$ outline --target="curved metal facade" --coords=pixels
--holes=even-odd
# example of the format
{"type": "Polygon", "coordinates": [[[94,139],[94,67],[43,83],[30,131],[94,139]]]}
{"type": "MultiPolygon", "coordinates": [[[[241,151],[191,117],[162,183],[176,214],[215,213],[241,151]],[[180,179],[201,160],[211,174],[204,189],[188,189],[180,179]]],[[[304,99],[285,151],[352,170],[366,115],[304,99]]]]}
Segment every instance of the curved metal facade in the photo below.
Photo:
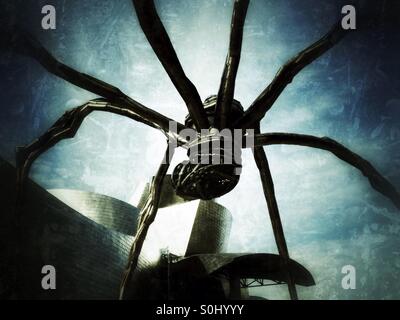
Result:
{"type": "Polygon", "coordinates": [[[137,228],[138,209],[127,203],[111,197],[95,193],[80,190],[62,189],[50,189],[49,192],[70,207],[90,219],[110,229],[129,235],[134,235],[137,228]]]}

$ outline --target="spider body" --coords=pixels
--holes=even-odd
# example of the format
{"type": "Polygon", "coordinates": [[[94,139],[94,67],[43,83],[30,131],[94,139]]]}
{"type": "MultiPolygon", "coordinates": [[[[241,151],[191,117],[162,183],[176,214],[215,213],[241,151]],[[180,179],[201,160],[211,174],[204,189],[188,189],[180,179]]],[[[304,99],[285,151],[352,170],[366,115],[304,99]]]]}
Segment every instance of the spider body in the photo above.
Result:
{"type": "MultiPolygon", "coordinates": [[[[203,103],[204,110],[207,116],[210,127],[217,127],[216,118],[216,108],[218,96],[216,95],[212,95],[205,99],[203,103]]],[[[244,109],[241,103],[233,98],[231,105],[231,110],[229,115],[227,128],[234,129],[232,125],[241,118],[244,114],[244,109]]],[[[196,129],[192,118],[190,114],[185,117],[185,126],[191,128],[196,129]]]]}
{"type": "MultiPolygon", "coordinates": [[[[208,200],[217,198],[231,191],[238,184],[241,170],[241,145],[234,145],[234,140],[231,134],[231,130],[225,131],[225,135],[216,129],[210,129],[201,134],[192,142],[188,145],[188,153],[189,161],[182,162],[175,167],[172,176],[172,183],[177,195],[187,199],[199,199],[208,200]]],[[[212,95],[205,100],[203,104],[211,128],[216,127],[216,113],[217,95],[212,95]]],[[[243,116],[244,112],[243,108],[239,101],[233,100],[229,119],[229,123],[233,124],[243,116]]],[[[190,114],[185,117],[185,127],[196,129],[190,114]]]]}

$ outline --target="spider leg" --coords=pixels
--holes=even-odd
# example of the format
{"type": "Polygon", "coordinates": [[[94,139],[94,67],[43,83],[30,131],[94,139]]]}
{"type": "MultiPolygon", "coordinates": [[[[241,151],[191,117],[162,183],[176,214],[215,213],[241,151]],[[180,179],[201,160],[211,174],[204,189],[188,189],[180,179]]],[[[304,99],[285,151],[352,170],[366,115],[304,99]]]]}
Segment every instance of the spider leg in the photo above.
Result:
{"type": "Polygon", "coordinates": [[[237,121],[234,128],[249,128],[260,121],[275,102],[286,87],[301,70],[319,57],[331,48],[337,43],[346,35],[348,31],[343,29],[340,22],[335,24],[331,30],[320,39],[299,53],[285,64],[277,73],[274,79],[245,112],[242,118],[237,121]]]}
{"type": "Polygon", "coordinates": [[[130,251],[128,263],[124,272],[120,288],[120,294],[119,299],[124,299],[127,286],[137,266],[140,254],[150,226],[155,219],[158,210],[163,180],[169,168],[171,158],[173,155],[174,150],[170,150],[171,146],[168,145],[165,155],[153,180],[151,186],[149,197],[146,204],[142,209],[140,213],[140,221],[138,229],[130,251]]]}
{"type": "Polygon", "coordinates": [[[265,197],[273,231],[279,254],[281,255],[285,262],[285,266],[287,270],[287,281],[290,297],[293,301],[298,299],[295,283],[290,271],[289,264],[290,259],[279,211],[277,201],[275,195],[274,185],[266,154],[262,146],[257,146],[252,149],[255,161],[259,171],[265,197]]]}
{"type": "Polygon", "coordinates": [[[234,95],[235,86],[235,82],[240,60],[244,25],[246,17],[249,0],[235,0],[234,7],[232,15],[230,39],[228,55],[227,56],[218,94],[215,114],[216,116],[215,123],[217,124],[217,128],[222,129],[226,127],[234,95]]]}
{"type": "MultiPolygon", "coordinates": [[[[152,126],[160,128],[164,131],[168,132],[169,125],[172,120],[153,110],[144,106],[126,95],[117,88],[107,83],[97,79],[87,74],[78,71],[60,62],[48,52],[46,48],[34,37],[27,33],[19,32],[15,32],[11,45],[19,53],[31,57],[37,61],[49,72],[77,86],[109,100],[125,108],[130,110],[138,116],[139,121],[143,122],[152,126]]],[[[184,128],[183,124],[178,124],[178,131],[184,128]]]]}
{"type": "Polygon", "coordinates": [[[17,178],[18,194],[21,194],[25,180],[28,176],[31,165],[40,155],[55,145],[55,144],[64,139],[73,138],[77,132],[83,121],[92,111],[101,111],[108,112],[125,116],[137,121],[144,123],[161,130],[171,141],[176,138],[175,133],[170,133],[169,131],[165,131],[156,124],[148,121],[142,118],[131,109],[124,106],[119,105],[115,103],[111,103],[104,99],[95,99],[81,106],[68,111],[58,120],[54,124],[51,128],[40,137],[30,144],[24,147],[17,147],[17,178]]]}
{"type": "Polygon", "coordinates": [[[145,35],[154,51],[185,103],[197,129],[209,129],[209,123],[199,94],[193,83],[187,78],[181,65],[167,33],[157,13],[153,0],[133,0],[134,7],[141,27],[145,35]]]}
{"type": "Polygon", "coordinates": [[[390,199],[395,206],[400,210],[400,195],[396,188],[373,167],[372,164],[360,156],[336,141],[327,137],[322,138],[309,135],[286,133],[267,133],[263,134],[256,134],[254,137],[254,146],[262,146],[279,144],[296,145],[304,146],[326,150],[334,154],[335,156],[360,170],[365,177],[367,177],[372,187],[386,197],[390,199]]]}

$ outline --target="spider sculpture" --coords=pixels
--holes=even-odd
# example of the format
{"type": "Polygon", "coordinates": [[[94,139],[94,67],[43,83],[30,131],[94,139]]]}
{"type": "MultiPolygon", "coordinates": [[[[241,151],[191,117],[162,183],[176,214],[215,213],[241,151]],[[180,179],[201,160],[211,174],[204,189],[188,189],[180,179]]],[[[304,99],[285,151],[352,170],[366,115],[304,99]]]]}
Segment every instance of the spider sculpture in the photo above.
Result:
{"type": "MultiPolygon", "coordinates": [[[[29,56],[36,60],[49,72],[77,86],[101,96],[67,112],[42,136],[29,145],[17,149],[18,184],[22,186],[28,175],[33,161],[40,155],[61,140],[74,137],[83,120],[93,111],[109,112],[125,116],[148,125],[163,132],[167,138],[165,157],[152,181],[150,194],[146,204],[141,211],[139,225],[121,285],[120,298],[124,298],[124,291],[137,265],[139,256],[148,230],[156,215],[159,202],[161,185],[169,167],[170,160],[176,147],[188,148],[186,138],[170,130],[169,123],[174,122],[179,131],[191,127],[198,131],[208,129],[211,137],[214,129],[241,129],[243,140],[247,130],[251,129],[255,131],[253,153],[259,171],[278,250],[284,261],[290,261],[274,190],[274,186],[266,155],[263,146],[278,144],[298,145],[327,150],[342,160],[360,170],[369,180],[372,187],[392,201],[396,207],[400,209],[400,197],[395,187],[387,180],[366,160],[330,138],[288,133],[260,133],[260,122],[285,88],[302,69],[326,52],[346,35],[339,22],[324,36],[291,59],[280,69],[273,80],[245,112],[240,103],[234,99],[235,80],[239,64],[244,26],[249,0],[235,0],[233,10],[229,48],[218,94],[206,100],[203,104],[194,85],[186,76],[179,61],[166,31],[157,13],[153,0],[133,0],[133,4],[142,29],[159,60],[186,104],[189,113],[184,124],[176,122],[128,97],[116,87],[74,69],[57,61],[34,37],[20,34],[18,44],[14,43],[19,53],[29,56]]],[[[190,165],[192,163],[181,163],[175,169],[172,175],[172,180],[177,193],[191,198],[210,199],[218,197],[232,190],[238,182],[239,176],[233,172],[241,165],[233,160],[231,163],[190,165]]],[[[296,287],[289,270],[287,273],[287,283],[291,299],[297,299],[296,287]]],[[[203,136],[198,133],[198,146],[203,143],[203,136]]]]}

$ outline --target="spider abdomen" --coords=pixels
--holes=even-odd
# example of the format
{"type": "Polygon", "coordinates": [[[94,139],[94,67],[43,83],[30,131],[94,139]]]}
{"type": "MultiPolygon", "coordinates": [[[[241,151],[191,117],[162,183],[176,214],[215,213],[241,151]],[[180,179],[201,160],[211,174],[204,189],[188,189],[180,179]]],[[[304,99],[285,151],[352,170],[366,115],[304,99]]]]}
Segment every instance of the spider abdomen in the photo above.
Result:
{"type": "Polygon", "coordinates": [[[177,165],[174,170],[172,176],[172,182],[176,192],[180,196],[184,198],[191,198],[207,200],[219,197],[231,191],[238,183],[241,171],[241,144],[235,142],[230,135],[226,136],[222,134],[210,131],[210,134],[201,136],[190,144],[188,151],[189,161],[185,161],[177,165]]]}
{"type": "Polygon", "coordinates": [[[229,192],[237,185],[240,176],[235,172],[236,168],[234,164],[223,164],[215,165],[211,164],[207,165],[197,164],[192,164],[189,162],[181,163],[175,167],[172,177],[172,182],[176,192],[180,196],[184,198],[188,198],[208,200],[217,198],[229,192]]]}
{"type": "MultiPolygon", "coordinates": [[[[172,181],[176,194],[184,198],[190,198],[208,200],[220,197],[233,189],[239,181],[241,166],[233,161],[230,163],[213,163],[211,162],[207,164],[203,163],[193,163],[190,161],[184,161],[176,166],[172,174],[172,181]]],[[[199,154],[199,157],[204,157],[207,155],[199,154]]],[[[214,154],[214,162],[216,162],[216,157],[214,154]]]]}

